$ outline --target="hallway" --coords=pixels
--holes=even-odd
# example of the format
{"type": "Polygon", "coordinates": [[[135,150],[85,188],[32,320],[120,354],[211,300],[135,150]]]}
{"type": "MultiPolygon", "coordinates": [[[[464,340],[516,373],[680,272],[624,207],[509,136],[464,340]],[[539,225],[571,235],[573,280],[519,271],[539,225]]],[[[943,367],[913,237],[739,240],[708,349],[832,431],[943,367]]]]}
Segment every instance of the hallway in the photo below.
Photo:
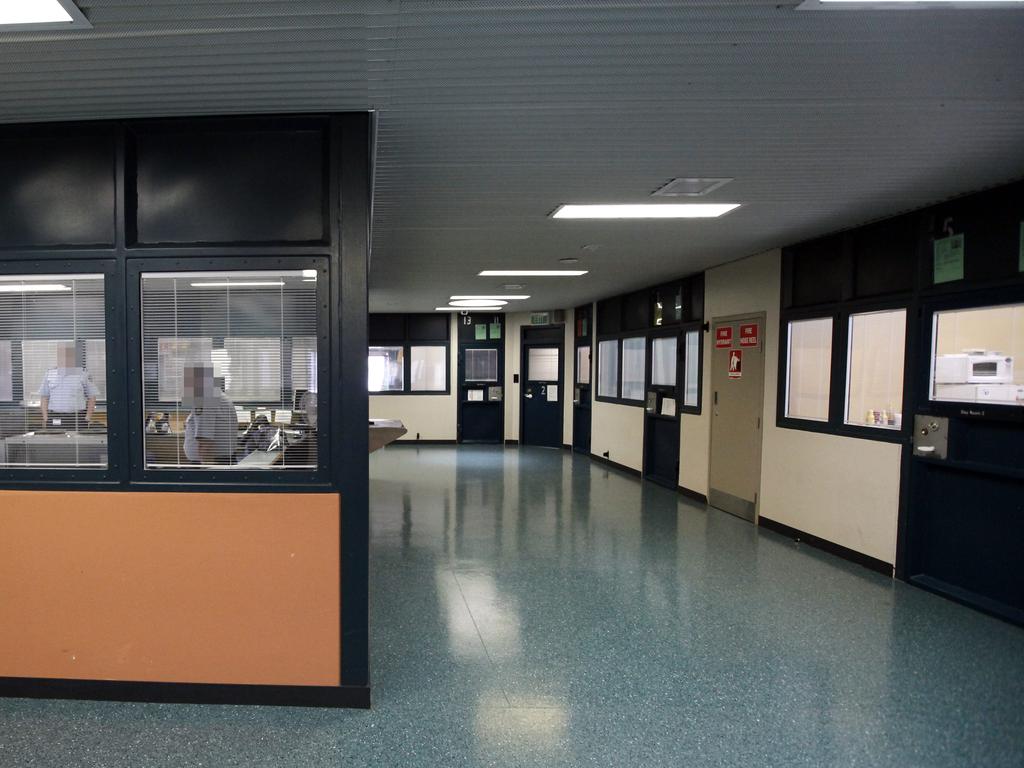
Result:
{"type": "Polygon", "coordinates": [[[763,530],[562,450],[397,445],[371,458],[373,711],[0,700],[0,766],[412,766],[832,766],[1019,766],[1024,759],[1024,631],[763,530]]]}

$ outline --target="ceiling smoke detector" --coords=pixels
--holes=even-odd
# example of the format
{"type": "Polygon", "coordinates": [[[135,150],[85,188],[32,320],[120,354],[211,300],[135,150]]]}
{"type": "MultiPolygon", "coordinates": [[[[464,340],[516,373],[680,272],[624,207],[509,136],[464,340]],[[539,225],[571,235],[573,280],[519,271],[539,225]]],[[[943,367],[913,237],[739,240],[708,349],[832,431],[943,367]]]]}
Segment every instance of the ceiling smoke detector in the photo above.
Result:
{"type": "Polygon", "coordinates": [[[704,196],[734,180],[733,178],[677,178],[671,180],[653,192],[651,196],[676,197],[680,196],[691,197],[697,197],[704,196]]]}

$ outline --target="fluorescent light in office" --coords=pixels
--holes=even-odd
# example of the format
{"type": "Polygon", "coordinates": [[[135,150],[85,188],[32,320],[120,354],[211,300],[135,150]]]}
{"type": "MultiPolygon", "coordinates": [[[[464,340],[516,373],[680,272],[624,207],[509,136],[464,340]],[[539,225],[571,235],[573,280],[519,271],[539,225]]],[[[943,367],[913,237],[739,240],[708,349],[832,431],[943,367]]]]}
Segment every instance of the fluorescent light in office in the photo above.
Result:
{"type": "Polygon", "coordinates": [[[482,277],[495,277],[499,276],[518,277],[564,277],[581,276],[587,274],[588,270],[483,270],[478,275],[482,277]]]}
{"type": "Polygon", "coordinates": [[[72,291],[71,287],[61,284],[0,284],[0,293],[25,293],[48,292],[61,292],[72,291]]]}
{"type": "Polygon", "coordinates": [[[736,203],[647,203],[643,204],[569,204],[559,206],[550,217],[558,219],[661,219],[684,218],[715,218],[723,215],[740,206],[736,203]]]}
{"type": "Polygon", "coordinates": [[[240,287],[253,288],[276,287],[284,287],[284,281],[238,281],[234,282],[194,282],[189,285],[194,288],[236,288],[240,287]]]}
{"type": "Polygon", "coordinates": [[[434,311],[453,312],[467,312],[471,309],[475,311],[503,311],[505,307],[497,306],[476,307],[470,308],[449,306],[447,307],[436,307],[434,311]]]}
{"type": "Polygon", "coordinates": [[[69,23],[73,21],[73,17],[58,0],[0,0],[0,25],[38,24],[55,23],[69,23]]]}
{"type": "Polygon", "coordinates": [[[463,300],[525,300],[531,297],[528,295],[454,295],[450,297],[450,301],[463,300]]]}
{"type": "Polygon", "coordinates": [[[504,300],[465,299],[461,300],[453,300],[449,302],[450,307],[469,308],[475,308],[501,306],[505,306],[508,302],[504,300]]]}

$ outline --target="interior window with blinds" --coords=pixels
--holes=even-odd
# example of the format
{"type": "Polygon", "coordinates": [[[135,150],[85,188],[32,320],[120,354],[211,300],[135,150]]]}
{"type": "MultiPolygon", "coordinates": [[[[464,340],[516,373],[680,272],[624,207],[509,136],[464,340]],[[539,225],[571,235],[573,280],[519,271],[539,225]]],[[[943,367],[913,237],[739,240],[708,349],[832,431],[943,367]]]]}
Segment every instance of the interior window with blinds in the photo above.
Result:
{"type": "Polygon", "coordinates": [[[145,464],[148,469],[315,469],[317,465],[317,279],[315,270],[288,271],[147,273],[141,277],[143,390],[145,464]]]}
{"type": "Polygon", "coordinates": [[[618,370],[619,342],[615,340],[599,341],[598,348],[598,396],[613,398],[618,397],[618,370]]]}
{"type": "Polygon", "coordinates": [[[646,357],[646,340],[642,337],[622,339],[622,365],[620,397],[625,400],[642,400],[644,395],[644,388],[646,357]]]}
{"type": "Polygon", "coordinates": [[[64,275],[0,276],[0,468],[106,468],[108,463],[106,413],[105,297],[103,275],[64,275]]]}
{"type": "Polygon", "coordinates": [[[470,382],[496,382],[498,378],[498,351],[494,349],[471,349],[465,350],[465,381],[470,382]]]}
{"type": "Polygon", "coordinates": [[[675,387],[677,374],[677,336],[654,338],[652,342],[651,385],[675,387]]]}

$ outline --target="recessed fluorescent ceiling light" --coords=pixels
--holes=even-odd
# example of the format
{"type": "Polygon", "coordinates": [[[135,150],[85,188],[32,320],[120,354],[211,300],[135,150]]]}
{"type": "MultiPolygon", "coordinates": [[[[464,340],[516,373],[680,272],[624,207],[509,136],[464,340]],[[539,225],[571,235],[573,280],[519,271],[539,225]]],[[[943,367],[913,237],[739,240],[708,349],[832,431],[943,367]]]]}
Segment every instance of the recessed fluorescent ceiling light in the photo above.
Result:
{"type": "Polygon", "coordinates": [[[515,277],[562,277],[581,276],[587,274],[588,270],[483,270],[478,275],[482,277],[508,276],[515,277]]]}
{"type": "Polygon", "coordinates": [[[453,300],[448,303],[451,307],[467,308],[471,307],[474,308],[500,306],[505,306],[508,302],[504,300],[465,299],[460,300],[453,300]]]}
{"type": "Polygon", "coordinates": [[[190,283],[191,287],[198,288],[232,288],[245,287],[252,288],[275,287],[284,287],[284,281],[240,281],[238,282],[196,282],[190,283]]]}
{"type": "MultiPolygon", "coordinates": [[[[469,312],[470,308],[456,307],[448,306],[450,307],[436,307],[434,311],[461,312],[469,312]]],[[[488,306],[484,307],[474,307],[470,309],[474,310],[499,311],[503,311],[503,307],[497,306],[488,306]]]]}
{"type": "Polygon", "coordinates": [[[65,28],[90,28],[91,26],[79,9],[69,0],[0,0],[0,28],[7,27],[27,31],[36,28],[42,29],[65,28]]]}
{"type": "Polygon", "coordinates": [[[20,293],[43,292],[57,292],[72,291],[71,287],[61,284],[22,284],[6,285],[0,284],[0,293],[20,293]]]}
{"type": "Polygon", "coordinates": [[[551,216],[560,219],[657,219],[680,218],[711,218],[718,217],[737,208],[740,204],[728,203],[650,203],[646,204],[576,204],[559,206],[551,216]]]}
{"type": "Polygon", "coordinates": [[[455,295],[450,297],[451,301],[460,300],[525,300],[531,297],[528,295],[455,295]]]}

